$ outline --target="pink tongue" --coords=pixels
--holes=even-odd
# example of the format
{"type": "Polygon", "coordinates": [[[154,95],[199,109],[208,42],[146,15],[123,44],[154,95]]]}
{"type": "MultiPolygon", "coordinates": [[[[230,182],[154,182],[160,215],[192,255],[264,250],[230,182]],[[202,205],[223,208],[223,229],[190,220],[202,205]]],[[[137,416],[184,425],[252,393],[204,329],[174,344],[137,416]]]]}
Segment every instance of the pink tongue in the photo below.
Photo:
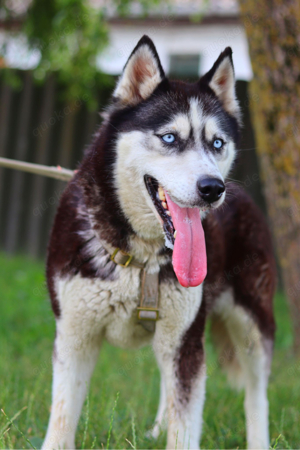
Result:
{"type": "Polygon", "coordinates": [[[182,208],[172,201],[165,191],[167,202],[175,229],[177,231],[173,253],[173,267],[179,282],[182,286],[186,287],[199,286],[204,280],[207,273],[207,260],[204,233],[200,217],[200,211],[196,208],[182,208]]]}

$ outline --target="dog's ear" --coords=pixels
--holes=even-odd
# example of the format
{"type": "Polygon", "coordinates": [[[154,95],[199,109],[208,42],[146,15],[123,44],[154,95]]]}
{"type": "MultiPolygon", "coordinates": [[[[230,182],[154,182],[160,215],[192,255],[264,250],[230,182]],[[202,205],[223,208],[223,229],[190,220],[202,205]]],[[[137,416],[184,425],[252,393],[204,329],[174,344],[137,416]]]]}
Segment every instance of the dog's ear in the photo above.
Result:
{"type": "Polygon", "coordinates": [[[125,66],[115,89],[113,96],[125,106],[132,106],[149,97],[158,85],[165,77],[156,49],[152,41],[148,36],[144,35],[137,44],[130,56],[125,66]]]}
{"type": "Polygon", "coordinates": [[[228,46],[220,55],[209,72],[208,72],[200,79],[200,83],[205,83],[212,89],[221,102],[225,110],[234,116],[239,120],[240,110],[235,91],[235,78],[232,57],[232,49],[228,46]]]}

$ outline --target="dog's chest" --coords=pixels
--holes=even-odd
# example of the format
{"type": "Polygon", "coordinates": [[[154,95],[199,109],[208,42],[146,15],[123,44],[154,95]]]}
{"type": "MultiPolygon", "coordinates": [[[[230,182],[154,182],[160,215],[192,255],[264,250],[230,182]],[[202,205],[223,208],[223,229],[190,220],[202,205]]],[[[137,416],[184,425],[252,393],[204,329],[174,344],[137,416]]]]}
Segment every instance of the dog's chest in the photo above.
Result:
{"type": "Polygon", "coordinates": [[[74,325],[75,330],[77,326],[86,327],[87,333],[97,333],[97,329],[111,344],[122,347],[135,347],[147,343],[151,338],[151,334],[147,331],[138,323],[137,316],[137,310],[140,300],[141,291],[140,270],[133,268],[125,268],[117,267],[115,273],[115,277],[114,281],[102,280],[98,278],[87,278],[77,275],[70,278],[58,278],[56,282],[56,287],[62,314],[62,316],[68,316],[74,325]]]}
{"type": "MultiPolygon", "coordinates": [[[[141,326],[137,318],[137,307],[140,301],[141,286],[140,279],[140,270],[133,268],[124,269],[117,267],[115,281],[101,280],[97,278],[85,278],[78,274],[70,278],[56,278],[56,290],[61,310],[61,318],[67,320],[69,332],[76,340],[76,330],[80,329],[86,337],[98,335],[103,337],[112,344],[124,348],[137,348],[150,342],[154,335],[141,326]]],[[[160,319],[156,325],[165,327],[171,346],[185,330],[188,323],[192,322],[200,306],[202,286],[186,289],[176,283],[169,282],[159,285],[159,307],[160,319]]]]}

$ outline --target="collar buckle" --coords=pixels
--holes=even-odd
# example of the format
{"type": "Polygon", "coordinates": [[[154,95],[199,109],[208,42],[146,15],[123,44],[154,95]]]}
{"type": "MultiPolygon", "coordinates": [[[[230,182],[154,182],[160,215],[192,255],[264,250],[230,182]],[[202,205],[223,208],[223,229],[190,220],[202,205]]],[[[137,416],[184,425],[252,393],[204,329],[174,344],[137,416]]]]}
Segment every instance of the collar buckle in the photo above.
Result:
{"type": "Polygon", "coordinates": [[[114,263],[120,266],[125,268],[129,266],[133,258],[133,256],[123,251],[119,248],[116,248],[110,258],[114,263]],[[117,254],[120,259],[119,260],[119,261],[116,260],[117,254]],[[119,251],[121,253],[118,255],[119,251]]]}
{"type": "Polygon", "coordinates": [[[152,321],[157,322],[155,321],[159,320],[159,309],[157,308],[153,308],[142,306],[137,308],[138,312],[138,320],[152,321]]]}

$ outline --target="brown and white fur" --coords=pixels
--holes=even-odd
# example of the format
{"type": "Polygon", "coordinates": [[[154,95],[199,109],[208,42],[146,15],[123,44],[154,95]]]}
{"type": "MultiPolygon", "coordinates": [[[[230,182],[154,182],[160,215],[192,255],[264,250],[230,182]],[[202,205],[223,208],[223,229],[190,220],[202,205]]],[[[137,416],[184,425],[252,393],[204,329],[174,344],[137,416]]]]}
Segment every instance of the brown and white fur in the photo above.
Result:
{"type": "Polygon", "coordinates": [[[161,373],[161,401],[152,433],[156,437],[163,426],[167,426],[167,449],[199,448],[205,392],[206,373],[203,337],[207,316],[211,316],[214,339],[219,346],[224,367],[234,382],[245,389],[245,409],[248,448],[269,448],[267,384],[270,368],[275,327],[272,309],[272,302],[275,286],[275,267],[269,232],[261,214],[250,198],[240,188],[226,182],[226,190],[217,201],[207,204],[199,197],[197,182],[201,177],[216,178],[225,181],[235,159],[240,121],[238,104],[235,95],[235,84],[231,49],[227,48],[220,56],[211,70],[195,84],[167,80],[152,41],[145,35],[130,56],[114,92],[113,101],[106,118],[72,181],[68,185],[62,197],[50,239],[47,267],[48,285],[57,327],[53,357],[53,388],[51,414],[43,449],[75,448],[75,432],[89,383],[103,339],[121,348],[135,348],[152,343],[161,373]],[[144,177],[147,173],[155,178],[181,206],[200,208],[206,243],[208,272],[205,281],[200,286],[185,288],[177,281],[172,265],[172,251],[168,246],[159,215],[145,186],[144,177]],[[118,247],[145,263],[147,271],[159,274],[160,318],[157,322],[155,332],[146,331],[136,320],[140,291],[140,270],[135,267],[122,268],[111,261],[107,248],[112,251],[118,247]],[[169,147],[161,141],[161,135],[173,132],[178,136],[176,147],[169,147]],[[216,137],[224,141],[224,148],[218,153],[210,144],[216,137]]]}

